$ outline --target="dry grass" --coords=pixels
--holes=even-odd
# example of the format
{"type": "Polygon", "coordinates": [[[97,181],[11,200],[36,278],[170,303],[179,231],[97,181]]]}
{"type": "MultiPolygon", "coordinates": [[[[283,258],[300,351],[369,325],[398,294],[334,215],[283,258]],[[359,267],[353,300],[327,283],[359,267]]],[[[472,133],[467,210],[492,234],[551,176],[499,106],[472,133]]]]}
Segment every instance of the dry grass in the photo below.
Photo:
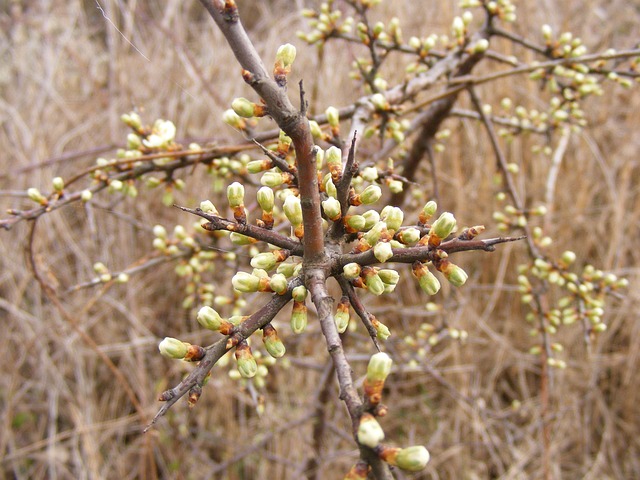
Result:
{"type": "MultiPolygon", "coordinates": [[[[200,343],[211,340],[181,308],[182,286],[168,265],[134,276],[128,284],[65,293],[66,289],[92,277],[92,263],[102,261],[115,271],[133,263],[149,250],[152,225],[185,222],[184,215],[160,205],[155,191],[143,191],[136,201],[98,198],[92,210],[73,205],[40,220],[34,245],[37,265],[57,287],[66,317],[45,298],[31,272],[26,253],[28,223],[0,235],[0,353],[4,366],[0,381],[0,476],[10,478],[299,478],[312,448],[312,408],[327,357],[317,325],[295,339],[285,333],[290,363],[274,367],[265,394],[266,414],[257,417],[250,394],[217,368],[196,409],[189,412],[181,402],[145,437],[140,432],[158,408],[155,396],[189,369],[158,356],[156,342],[165,334],[200,343]],[[114,362],[141,405],[137,410],[99,352],[114,362]],[[223,461],[228,468],[212,474],[223,461]]],[[[146,119],[169,118],[177,124],[180,137],[225,142],[238,138],[219,119],[233,97],[249,94],[226,45],[198,2],[101,2],[108,17],[124,34],[106,22],[94,2],[52,0],[48,2],[0,2],[0,168],[0,201],[3,210],[27,203],[18,193],[31,186],[47,187],[54,176],[68,177],[94,163],[96,154],[64,159],[65,153],[119,144],[126,133],[119,114],[139,107],[146,119]]],[[[446,310],[426,319],[423,298],[407,278],[401,293],[371,309],[395,334],[386,344],[401,369],[390,377],[386,399],[391,411],[383,423],[389,439],[398,444],[426,443],[433,455],[427,472],[414,478],[540,478],[539,366],[526,352],[532,343],[514,287],[515,266],[526,259],[523,246],[507,245],[492,254],[465,254],[459,260],[473,279],[462,291],[446,291],[440,298],[446,310]],[[424,355],[406,348],[401,338],[416,331],[425,320],[468,330],[470,339],[465,345],[446,342],[424,355]]],[[[625,479],[640,478],[640,348],[640,268],[640,174],[639,151],[640,99],[636,92],[609,86],[604,97],[589,101],[590,128],[573,137],[563,162],[548,226],[556,254],[571,247],[581,260],[629,277],[631,285],[625,298],[610,305],[607,315],[608,330],[587,350],[579,328],[562,330],[569,369],[555,373],[551,391],[554,478],[625,479]]],[[[438,174],[444,192],[442,206],[455,212],[462,223],[492,225],[494,160],[482,127],[466,121],[448,120],[453,133],[446,154],[438,156],[438,174]]],[[[638,6],[622,0],[586,2],[521,2],[518,33],[536,32],[542,22],[571,31],[593,49],[631,47],[639,37],[638,6]]],[[[329,49],[320,65],[314,50],[300,46],[294,77],[303,77],[309,91],[319,84],[312,108],[320,112],[329,104],[344,106],[358,94],[346,75],[354,49],[329,49]]],[[[303,26],[292,5],[306,2],[239,2],[256,43],[267,58],[303,26]]],[[[356,458],[345,413],[331,383],[320,478],[340,478],[356,458]]],[[[405,37],[418,32],[445,32],[456,9],[451,1],[387,2],[381,11],[407,18],[405,37]]],[[[543,200],[550,160],[530,154],[531,138],[511,143],[506,153],[525,170],[521,186],[530,199],[543,200]]],[[[485,102],[495,102],[505,95],[534,108],[539,91],[519,77],[479,90],[485,102]]],[[[361,330],[346,339],[357,377],[362,375],[371,348],[361,330]]],[[[177,201],[189,206],[210,195],[210,180],[195,172],[177,201]]],[[[221,277],[220,290],[229,288],[221,277]]]]}

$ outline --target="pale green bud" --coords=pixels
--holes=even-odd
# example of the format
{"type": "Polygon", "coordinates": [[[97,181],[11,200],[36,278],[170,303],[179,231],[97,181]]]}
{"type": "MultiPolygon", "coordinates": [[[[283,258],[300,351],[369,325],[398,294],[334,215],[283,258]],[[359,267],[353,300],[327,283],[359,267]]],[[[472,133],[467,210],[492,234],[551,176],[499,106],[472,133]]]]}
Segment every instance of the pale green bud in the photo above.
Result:
{"type": "Polygon", "coordinates": [[[169,358],[176,359],[183,359],[186,355],[188,350],[189,344],[181,341],[177,339],[169,337],[165,337],[163,341],[159,345],[159,350],[162,355],[169,358]]]}
{"type": "Polygon", "coordinates": [[[342,153],[340,149],[336,146],[332,146],[326,150],[324,157],[326,162],[330,169],[333,167],[337,168],[342,169],[342,153]]]}
{"type": "Polygon", "coordinates": [[[142,124],[140,116],[135,112],[131,112],[128,114],[124,114],[120,117],[121,121],[131,128],[138,130],[142,129],[142,124]]]}
{"type": "Polygon", "coordinates": [[[341,218],[341,206],[339,201],[332,197],[330,197],[326,200],[322,201],[322,207],[325,214],[328,218],[334,221],[341,218]]]}
{"type": "Polygon", "coordinates": [[[343,272],[344,276],[348,279],[352,279],[356,278],[360,276],[361,268],[359,264],[355,263],[348,263],[350,264],[346,264],[343,268],[343,272]]]}
{"type": "Polygon", "coordinates": [[[260,278],[248,273],[244,272],[237,272],[232,279],[232,284],[234,289],[240,292],[245,293],[250,293],[258,291],[259,286],[260,282],[260,278]]]}
{"type": "Polygon", "coordinates": [[[284,343],[280,340],[274,327],[269,328],[265,327],[263,330],[263,342],[268,353],[274,358],[281,358],[286,353],[286,349],[284,343]]]}
{"type": "Polygon", "coordinates": [[[373,271],[373,272],[365,276],[365,283],[369,292],[377,296],[384,294],[384,284],[378,274],[373,271]]]}
{"type": "Polygon", "coordinates": [[[374,256],[379,262],[383,263],[390,259],[393,255],[392,246],[387,242],[378,242],[374,247],[374,256]]]}
{"type": "Polygon", "coordinates": [[[413,446],[399,450],[396,459],[396,465],[401,469],[415,472],[423,470],[426,466],[430,459],[430,455],[427,449],[423,446],[413,446]]]}
{"type": "Polygon", "coordinates": [[[373,448],[377,447],[385,437],[384,432],[374,416],[368,413],[365,413],[361,416],[358,428],[357,435],[358,442],[363,445],[373,448]]]}
{"type": "Polygon", "coordinates": [[[452,33],[454,37],[459,38],[464,36],[465,30],[465,26],[464,22],[462,18],[458,16],[457,16],[453,19],[452,26],[452,33]]]}
{"type": "Polygon", "coordinates": [[[244,124],[245,121],[232,109],[227,109],[223,114],[222,118],[225,123],[235,128],[241,128],[244,124]]]}
{"type": "Polygon", "coordinates": [[[234,182],[228,186],[227,191],[227,197],[231,208],[239,207],[243,205],[244,201],[244,186],[238,182],[234,182]]]}
{"type": "Polygon", "coordinates": [[[440,216],[432,225],[431,230],[436,236],[442,239],[446,238],[455,230],[456,226],[456,220],[454,216],[449,212],[443,212],[440,216]]]}
{"type": "Polygon", "coordinates": [[[360,173],[361,179],[362,177],[365,181],[372,182],[373,182],[378,179],[379,175],[378,176],[378,171],[376,167],[365,167],[360,173]]]}
{"type": "Polygon", "coordinates": [[[325,188],[325,190],[328,196],[335,198],[337,197],[337,190],[333,181],[331,177],[331,174],[327,174],[326,178],[327,178],[324,184],[325,188]]]}
{"type": "Polygon", "coordinates": [[[468,278],[468,276],[464,270],[456,265],[452,264],[449,264],[449,268],[446,269],[443,273],[449,282],[455,286],[458,287],[462,286],[468,278]]]}
{"type": "Polygon", "coordinates": [[[259,189],[257,193],[257,199],[258,203],[263,211],[268,212],[272,212],[274,207],[274,193],[272,189],[268,187],[264,186],[259,189]]]}
{"type": "Polygon", "coordinates": [[[300,198],[294,195],[289,195],[285,200],[283,205],[283,209],[285,214],[291,223],[294,227],[302,224],[303,220],[300,198]]]}
{"type": "Polygon", "coordinates": [[[403,182],[399,180],[389,180],[387,183],[388,187],[391,192],[392,193],[396,194],[402,192],[404,188],[403,182]]]}
{"type": "Polygon", "coordinates": [[[372,204],[378,201],[382,195],[382,191],[380,187],[376,185],[368,185],[363,191],[360,195],[360,197],[362,204],[367,205],[372,204]]]}
{"type": "Polygon", "coordinates": [[[321,128],[317,122],[313,120],[310,120],[309,123],[311,133],[314,139],[319,139],[323,137],[323,133],[321,128]]]}
{"type": "Polygon", "coordinates": [[[299,304],[298,308],[294,302],[294,309],[293,309],[290,321],[291,328],[294,333],[298,334],[302,333],[306,329],[308,321],[307,308],[303,304],[299,304]]]}
{"type": "Polygon", "coordinates": [[[254,116],[255,110],[256,105],[252,102],[245,98],[241,97],[234,99],[231,106],[234,112],[239,116],[245,118],[250,118],[254,116]]]}
{"type": "Polygon", "coordinates": [[[384,221],[380,221],[373,226],[363,237],[366,242],[370,245],[375,245],[378,241],[382,233],[387,230],[387,225],[384,221]]]}
{"type": "Polygon", "coordinates": [[[377,272],[379,276],[384,283],[388,285],[396,285],[399,281],[400,275],[396,270],[388,269],[381,269],[377,272]]]}
{"type": "Polygon", "coordinates": [[[387,226],[387,230],[395,231],[399,229],[403,223],[404,215],[403,211],[400,208],[391,206],[386,206],[381,213],[381,219],[385,221],[387,226]]]}
{"type": "Polygon", "coordinates": [[[568,266],[574,263],[576,259],[576,254],[572,251],[565,251],[562,255],[561,259],[563,263],[567,266],[568,266]]]}
{"type": "Polygon", "coordinates": [[[207,213],[215,216],[219,216],[219,213],[213,203],[209,200],[205,200],[200,203],[200,209],[205,213],[207,213]]]}
{"type": "Polygon", "coordinates": [[[91,190],[86,189],[82,191],[81,196],[81,201],[87,203],[85,202],[89,202],[92,198],[92,194],[91,190]]]}
{"type": "Polygon", "coordinates": [[[237,368],[243,378],[253,378],[256,374],[258,370],[257,362],[251,353],[250,350],[245,354],[238,355],[239,351],[236,349],[237,368]]]}
{"type": "Polygon", "coordinates": [[[276,270],[278,274],[283,274],[286,278],[290,278],[294,275],[294,271],[296,267],[298,264],[294,263],[287,263],[283,262],[278,265],[277,270],[276,270]]]}
{"type": "Polygon", "coordinates": [[[287,68],[291,66],[295,60],[296,54],[296,48],[294,45],[287,43],[279,47],[276,54],[276,65],[280,64],[283,68],[287,68]]]}
{"type": "Polygon", "coordinates": [[[331,106],[326,109],[325,113],[327,117],[328,122],[331,127],[335,128],[339,126],[339,112],[337,108],[331,106]]]}
{"type": "Polygon", "coordinates": [[[487,39],[481,38],[483,39],[480,39],[472,46],[471,51],[474,54],[478,54],[483,53],[488,50],[489,46],[489,42],[487,39]]]}
{"type": "Polygon", "coordinates": [[[405,229],[398,232],[397,237],[403,244],[410,245],[417,243],[420,239],[420,231],[416,228],[410,227],[405,229]]]}
{"type": "Polygon", "coordinates": [[[346,223],[349,228],[356,232],[363,231],[366,224],[365,218],[361,215],[350,215],[352,216],[345,217],[346,223]]]}
{"type": "Polygon", "coordinates": [[[365,212],[361,215],[365,218],[365,225],[363,229],[363,231],[367,231],[369,230],[376,224],[380,221],[380,216],[378,212],[374,210],[369,210],[365,212]]]}
{"type": "Polygon", "coordinates": [[[46,204],[47,203],[47,199],[40,192],[37,188],[32,187],[27,190],[27,194],[29,198],[33,201],[42,205],[46,204]]]}
{"type": "Polygon", "coordinates": [[[371,102],[376,109],[380,111],[385,111],[389,109],[389,104],[386,98],[383,94],[379,93],[375,93],[377,94],[372,95],[370,99],[371,102]]]}
{"type": "Polygon", "coordinates": [[[295,287],[292,291],[292,296],[295,301],[302,302],[306,299],[307,293],[307,289],[302,284],[301,286],[295,287]]]}
{"type": "Polygon", "coordinates": [[[251,244],[256,242],[256,240],[252,238],[236,232],[231,232],[229,236],[230,241],[235,245],[242,246],[251,244]]]}
{"type": "Polygon", "coordinates": [[[216,310],[208,306],[203,306],[198,312],[196,318],[199,324],[203,327],[213,331],[219,331],[223,320],[216,310]]]}
{"type": "Polygon", "coordinates": [[[284,175],[280,172],[272,171],[266,171],[262,176],[260,181],[262,185],[273,188],[285,183],[284,175]]]}
{"type": "Polygon", "coordinates": [[[367,369],[367,375],[366,377],[369,382],[384,381],[390,373],[393,361],[385,352],[380,352],[371,356],[367,369]]]}
{"type": "Polygon", "coordinates": [[[52,183],[54,190],[59,193],[64,189],[64,180],[60,177],[57,177],[53,178],[52,183]]]}
{"type": "Polygon", "coordinates": [[[275,273],[271,278],[269,284],[272,290],[277,293],[283,295],[287,290],[287,277],[280,273],[275,273]]]}
{"type": "Polygon", "coordinates": [[[256,255],[251,259],[250,263],[252,267],[265,270],[269,270],[273,269],[276,265],[277,261],[276,257],[273,252],[264,252],[256,255]]]}
{"type": "Polygon", "coordinates": [[[334,316],[334,319],[338,333],[344,333],[349,325],[350,317],[348,310],[344,311],[338,310],[334,316]]]}

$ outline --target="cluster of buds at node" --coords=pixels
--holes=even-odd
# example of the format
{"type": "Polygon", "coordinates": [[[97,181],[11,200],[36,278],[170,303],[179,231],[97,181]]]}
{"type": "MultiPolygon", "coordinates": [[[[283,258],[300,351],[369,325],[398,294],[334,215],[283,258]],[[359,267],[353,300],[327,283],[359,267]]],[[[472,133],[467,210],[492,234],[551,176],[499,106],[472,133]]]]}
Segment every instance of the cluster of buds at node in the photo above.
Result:
{"type": "Polygon", "coordinates": [[[349,17],[343,18],[342,11],[338,9],[332,10],[333,3],[328,2],[322,2],[320,12],[309,9],[303,9],[302,13],[304,17],[309,19],[308,23],[312,30],[310,33],[297,32],[298,37],[309,44],[324,43],[328,38],[337,33],[346,34],[351,33],[353,25],[353,17],[349,17]]]}
{"type": "Polygon", "coordinates": [[[367,401],[373,407],[377,406],[380,403],[385,381],[391,370],[392,360],[385,352],[380,352],[371,356],[367,369],[367,374],[364,383],[364,390],[367,401]]]}
{"type": "Polygon", "coordinates": [[[171,337],[166,337],[159,345],[159,350],[162,355],[168,358],[179,359],[191,362],[196,362],[201,360],[205,356],[206,352],[204,348],[200,346],[187,343],[171,337]]]}

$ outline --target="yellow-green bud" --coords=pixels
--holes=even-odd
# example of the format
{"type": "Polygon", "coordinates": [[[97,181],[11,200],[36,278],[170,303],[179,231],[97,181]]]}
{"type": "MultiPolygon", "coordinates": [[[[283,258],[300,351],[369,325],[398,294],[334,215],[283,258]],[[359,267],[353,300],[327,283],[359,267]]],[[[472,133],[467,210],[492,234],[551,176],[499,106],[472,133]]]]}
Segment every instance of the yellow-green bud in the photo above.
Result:
{"type": "Polygon", "coordinates": [[[236,232],[231,232],[229,238],[231,242],[235,245],[241,246],[248,245],[254,243],[256,243],[256,240],[252,238],[236,232]]]}
{"type": "Polygon", "coordinates": [[[337,108],[331,106],[327,108],[325,112],[327,119],[328,122],[331,127],[335,128],[339,126],[339,112],[337,108]]]}
{"type": "Polygon", "coordinates": [[[287,43],[279,47],[276,54],[276,65],[280,65],[285,69],[290,67],[293,63],[296,57],[296,48],[294,45],[287,43]]]}
{"type": "Polygon", "coordinates": [[[188,350],[189,344],[181,341],[177,339],[169,337],[165,337],[163,341],[159,345],[159,350],[162,355],[169,358],[178,359],[183,359],[186,355],[188,350]]]}
{"type": "Polygon", "coordinates": [[[361,178],[362,178],[366,181],[370,182],[374,182],[379,177],[377,168],[375,167],[365,167],[360,173],[361,178]]]}
{"type": "Polygon", "coordinates": [[[244,186],[238,182],[234,182],[227,187],[227,197],[231,208],[239,207],[243,205],[244,201],[244,186]]]}
{"type": "Polygon", "coordinates": [[[237,367],[242,377],[247,378],[251,378],[255,376],[257,372],[258,368],[257,363],[253,355],[249,346],[244,341],[244,346],[239,345],[236,349],[235,355],[237,362],[237,367]]]}
{"type": "Polygon", "coordinates": [[[63,191],[64,187],[64,180],[60,177],[57,177],[53,178],[52,183],[53,187],[56,192],[60,193],[63,191]]]}
{"type": "Polygon", "coordinates": [[[374,256],[379,262],[383,263],[390,259],[393,255],[392,246],[387,242],[378,242],[374,247],[374,256]]]}
{"type": "Polygon", "coordinates": [[[307,293],[307,289],[303,285],[299,285],[301,286],[295,287],[292,291],[292,296],[294,300],[298,302],[302,302],[306,299],[307,293]]]}
{"type": "Polygon", "coordinates": [[[325,160],[328,166],[333,178],[340,176],[342,172],[342,152],[337,146],[333,146],[326,150],[325,155],[325,160]]]}
{"type": "Polygon", "coordinates": [[[561,259],[562,263],[566,266],[568,266],[574,263],[576,259],[576,254],[572,251],[565,251],[562,255],[561,259]]]}
{"type": "Polygon", "coordinates": [[[264,186],[259,189],[257,193],[257,199],[258,203],[263,211],[268,212],[272,212],[274,207],[274,193],[272,189],[268,187],[264,186]]]}
{"type": "Polygon", "coordinates": [[[392,359],[385,352],[380,352],[371,356],[367,369],[367,375],[366,377],[369,382],[384,381],[388,376],[391,370],[392,364],[392,359]]]}
{"type": "Polygon", "coordinates": [[[224,112],[222,117],[223,121],[232,127],[242,129],[245,125],[245,120],[240,117],[233,109],[229,109],[224,112]]]}
{"type": "Polygon", "coordinates": [[[213,203],[209,200],[205,200],[200,203],[200,209],[205,213],[210,214],[215,216],[219,216],[219,213],[213,203]]]}
{"type": "Polygon", "coordinates": [[[302,302],[294,301],[292,313],[290,323],[292,331],[297,334],[302,333],[306,328],[308,320],[307,311],[306,305],[302,302]]]}
{"type": "Polygon", "coordinates": [[[398,232],[397,235],[398,240],[403,244],[407,245],[411,245],[417,243],[420,239],[420,232],[417,228],[409,227],[398,232]]]}
{"type": "Polygon", "coordinates": [[[249,118],[253,117],[255,113],[255,109],[256,105],[252,102],[245,98],[241,97],[234,99],[231,106],[234,112],[240,117],[249,118]]]}
{"type": "Polygon", "coordinates": [[[382,211],[380,216],[382,220],[386,221],[387,229],[391,231],[396,231],[401,227],[404,217],[404,213],[400,208],[391,206],[386,206],[382,211]]]}
{"type": "Polygon", "coordinates": [[[363,445],[373,448],[377,447],[385,437],[384,432],[374,416],[368,413],[365,413],[361,416],[358,428],[357,435],[358,442],[363,445]]]}
{"type": "Polygon", "coordinates": [[[468,278],[468,276],[464,270],[456,265],[449,263],[446,269],[442,272],[450,283],[457,287],[463,286],[468,278]]]}
{"type": "Polygon", "coordinates": [[[419,284],[423,291],[429,295],[435,295],[439,291],[441,286],[440,283],[433,273],[431,273],[427,266],[426,266],[420,262],[415,262],[412,266],[412,272],[414,276],[419,280],[419,284]]]}
{"type": "Polygon", "coordinates": [[[446,238],[455,230],[456,226],[456,220],[454,216],[449,212],[443,212],[440,216],[432,225],[431,230],[436,236],[442,239],[446,238]]]}
{"type": "Polygon", "coordinates": [[[276,265],[277,259],[273,252],[264,252],[256,255],[251,259],[250,263],[253,268],[257,268],[265,270],[269,270],[273,269],[276,265]]]}
{"type": "Polygon", "coordinates": [[[281,358],[285,354],[286,350],[285,346],[278,336],[275,328],[270,324],[269,324],[263,328],[263,342],[267,351],[272,357],[277,358],[281,358]]]}
{"type": "Polygon", "coordinates": [[[380,221],[380,216],[378,212],[374,210],[369,210],[365,212],[361,215],[365,218],[365,225],[363,229],[363,231],[367,231],[369,230],[376,224],[380,221]]]}
{"type": "Polygon", "coordinates": [[[348,298],[345,302],[345,297],[343,297],[343,301],[341,301],[338,305],[336,313],[334,316],[336,327],[339,333],[344,333],[348,326],[350,320],[348,298]]]}
{"type": "Polygon", "coordinates": [[[323,133],[320,126],[319,125],[316,121],[312,120],[309,121],[309,125],[311,132],[311,133],[314,139],[319,139],[323,137],[323,133]]]}
{"type": "Polygon", "coordinates": [[[343,268],[343,272],[344,276],[348,279],[352,279],[356,278],[360,276],[361,268],[359,264],[357,263],[348,263],[350,264],[346,264],[343,268]]]}
{"type": "Polygon", "coordinates": [[[86,202],[84,203],[89,202],[92,198],[92,194],[91,190],[86,189],[82,191],[81,196],[81,201],[86,202]]]}
{"type": "Polygon", "coordinates": [[[489,48],[489,41],[486,39],[482,38],[477,41],[471,48],[471,52],[474,54],[478,54],[483,53],[489,48]]]}
{"type": "Polygon", "coordinates": [[[30,199],[35,202],[40,204],[41,205],[46,205],[48,202],[46,198],[40,192],[37,188],[32,187],[27,190],[27,194],[30,199]]]}
{"type": "Polygon", "coordinates": [[[124,114],[120,117],[121,121],[131,128],[138,130],[142,129],[141,117],[135,112],[131,112],[128,114],[124,114]]]}
{"type": "Polygon", "coordinates": [[[339,201],[332,197],[330,197],[326,200],[322,201],[322,207],[324,212],[327,217],[333,221],[335,221],[341,218],[341,206],[339,201]]]}
{"type": "Polygon", "coordinates": [[[363,237],[366,242],[371,246],[375,245],[378,241],[382,233],[387,230],[387,225],[384,221],[380,221],[373,226],[363,237]]]}
{"type": "Polygon", "coordinates": [[[382,195],[382,191],[380,187],[376,185],[368,185],[363,191],[360,195],[360,199],[363,205],[367,205],[372,204],[378,201],[382,195]]]}
{"type": "Polygon", "coordinates": [[[331,177],[331,174],[327,174],[325,178],[324,184],[325,190],[328,196],[336,198],[337,196],[337,190],[333,181],[331,177]]]}
{"type": "Polygon", "coordinates": [[[380,111],[385,111],[389,109],[389,104],[386,98],[383,94],[379,93],[375,93],[377,94],[372,95],[370,99],[371,102],[376,109],[380,111]]]}
{"type": "Polygon", "coordinates": [[[382,281],[387,285],[396,285],[399,281],[400,275],[396,270],[388,269],[381,269],[377,272],[382,281]]]}
{"type": "Polygon", "coordinates": [[[373,294],[377,296],[384,294],[384,284],[377,273],[375,269],[366,267],[363,270],[364,280],[368,290],[373,294]]]}
{"type": "Polygon", "coordinates": [[[217,311],[212,308],[208,306],[203,306],[198,312],[196,317],[199,324],[203,327],[213,331],[219,331],[223,321],[217,311]]]}
{"type": "Polygon", "coordinates": [[[232,279],[232,284],[234,289],[240,292],[245,293],[250,293],[258,291],[260,283],[260,278],[248,273],[244,272],[237,272],[232,279]]]}
{"type": "Polygon", "coordinates": [[[262,176],[260,181],[262,185],[273,188],[278,186],[284,184],[286,180],[282,172],[270,171],[266,171],[262,176]]]}
{"type": "Polygon", "coordinates": [[[395,465],[404,470],[415,472],[423,470],[426,466],[430,459],[430,455],[427,449],[423,446],[412,446],[400,450],[397,455],[395,465]]]}
{"type": "Polygon", "coordinates": [[[287,277],[280,273],[276,273],[271,277],[269,285],[273,291],[281,295],[286,293],[288,285],[287,284],[287,277]]]}
{"type": "Polygon", "coordinates": [[[353,232],[363,231],[366,224],[365,218],[361,215],[352,215],[344,217],[345,225],[353,232]]]}
{"type": "Polygon", "coordinates": [[[291,223],[295,227],[301,225],[303,220],[302,213],[300,198],[294,195],[289,195],[285,200],[283,205],[283,209],[285,214],[291,223]]]}
{"type": "Polygon", "coordinates": [[[283,263],[285,262],[278,264],[277,270],[276,270],[278,274],[282,274],[287,278],[289,278],[294,275],[294,271],[296,267],[299,264],[293,263],[283,263]]]}

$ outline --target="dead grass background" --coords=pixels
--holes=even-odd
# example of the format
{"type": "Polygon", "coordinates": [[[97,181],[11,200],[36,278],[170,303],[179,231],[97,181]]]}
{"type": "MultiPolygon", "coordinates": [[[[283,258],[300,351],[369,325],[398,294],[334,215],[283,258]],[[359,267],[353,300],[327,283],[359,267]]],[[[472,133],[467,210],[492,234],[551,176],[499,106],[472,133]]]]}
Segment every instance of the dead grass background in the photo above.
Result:
{"type": "MultiPolygon", "coordinates": [[[[39,265],[56,284],[70,318],[63,318],[43,296],[30,271],[25,254],[27,224],[0,234],[0,359],[0,475],[7,478],[299,478],[312,448],[310,413],[327,357],[317,325],[294,339],[283,325],[291,367],[281,364],[273,369],[266,395],[266,414],[257,417],[248,394],[218,369],[194,411],[179,402],[153,432],[142,437],[141,429],[157,410],[156,394],[179,379],[187,368],[159,357],[156,342],[165,335],[206,343],[211,339],[180,306],[181,289],[169,265],[133,277],[129,284],[65,294],[66,289],[92,277],[92,263],[102,261],[115,271],[132,263],[150,249],[151,227],[158,222],[169,227],[187,220],[171,208],[162,208],[155,191],[142,191],[138,199],[119,202],[104,195],[89,214],[80,205],[62,209],[41,220],[35,241],[39,265]],[[101,359],[76,330],[87,332],[125,375],[143,407],[138,413],[101,359]]],[[[21,193],[33,185],[46,189],[54,176],[68,177],[93,163],[99,154],[74,156],[69,153],[120,145],[126,132],[118,117],[133,108],[142,108],[145,119],[166,118],[176,122],[180,137],[223,142],[239,140],[219,118],[235,96],[250,94],[222,38],[199,3],[176,0],[101,2],[110,25],[92,0],[51,0],[38,2],[0,1],[0,201],[3,209],[27,204],[21,193]]],[[[610,304],[607,315],[608,329],[587,352],[580,328],[564,329],[558,337],[566,346],[567,371],[556,372],[552,389],[554,478],[640,479],[640,323],[638,319],[640,276],[640,165],[638,159],[639,93],[609,85],[605,96],[588,102],[589,129],[573,137],[563,162],[548,232],[555,240],[552,252],[574,249],[581,260],[628,277],[631,284],[625,299],[610,304]]],[[[536,478],[540,476],[538,369],[534,358],[526,354],[531,343],[514,285],[516,265],[525,259],[523,246],[507,244],[494,253],[459,256],[472,279],[460,292],[445,292],[441,299],[447,309],[434,321],[469,330],[468,344],[445,343],[423,356],[404,348],[402,339],[425,321],[424,300],[408,278],[397,296],[372,309],[395,333],[387,344],[401,370],[390,377],[386,399],[391,411],[383,422],[389,440],[399,445],[426,443],[433,456],[427,471],[413,478],[445,479],[536,478]]],[[[318,65],[314,49],[303,46],[294,33],[304,27],[296,11],[307,1],[240,1],[242,15],[260,52],[270,59],[278,45],[291,40],[299,47],[294,77],[319,86],[313,109],[347,105],[358,93],[346,77],[353,50],[330,47],[324,64],[318,65]]],[[[592,50],[634,47],[640,37],[640,7],[635,1],[547,1],[519,3],[518,33],[535,35],[543,22],[581,37],[592,50]]],[[[462,223],[491,225],[493,158],[482,128],[468,121],[448,120],[453,135],[437,165],[445,209],[454,211],[462,223]]],[[[331,383],[319,478],[340,478],[356,457],[344,410],[331,383]]],[[[379,9],[380,17],[395,15],[405,19],[405,35],[446,32],[456,9],[454,1],[389,1],[379,9]]],[[[511,143],[506,154],[523,167],[522,182],[530,199],[543,200],[548,161],[530,153],[530,138],[511,143]]],[[[533,108],[539,93],[534,85],[516,77],[479,90],[485,102],[497,102],[504,95],[533,108]]],[[[176,200],[189,206],[210,195],[210,180],[196,173],[176,200]]],[[[361,331],[348,337],[356,377],[362,376],[370,350],[361,331]]]]}

